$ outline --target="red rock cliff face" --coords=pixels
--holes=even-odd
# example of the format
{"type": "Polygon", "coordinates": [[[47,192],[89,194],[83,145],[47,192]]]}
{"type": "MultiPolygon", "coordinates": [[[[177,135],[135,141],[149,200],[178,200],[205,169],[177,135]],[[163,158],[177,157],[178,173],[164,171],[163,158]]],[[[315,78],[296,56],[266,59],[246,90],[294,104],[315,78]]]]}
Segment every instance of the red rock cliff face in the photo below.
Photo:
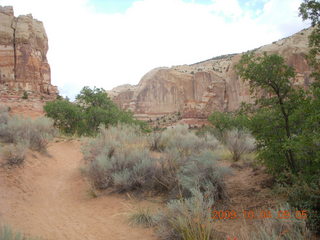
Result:
{"type": "MultiPolygon", "coordinates": [[[[253,98],[251,97],[248,84],[244,83],[236,73],[235,66],[241,58],[241,54],[234,54],[223,56],[191,65],[176,66],[171,68],[161,68],[155,69],[146,74],[141,80],[138,85],[133,86],[129,85],[120,86],[108,92],[112,99],[122,108],[132,110],[136,116],[142,119],[152,119],[164,115],[176,112],[180,112],[183,118],[205,118],[214,111],[233,111],[239,108],[241,102],[252,102],[253,98]]],[[[288,38],[283,39],[255,50],[256,55],[264,52],[281,54],[289,64],[295,68],[297,75],[296,79],[293,79],[293,83],[297,85],[308,87],[310,80],[309,76],[311,71],[305,58],[308,51],[308,39],[311,29],[306,29],[288,38]]]]}
{"type": "Polygon", "coordinates": [[[54,97],[58,94],[57,87],[51,85],[50,68],[46,56],[48,49],[48,39],[42,22],[35,19],[30,14],[25,16],[14,17],[13,7],[0,7],[0,89],[2,97],[6,92],[13,91],[26,91],[48,97],[54,97]]]}

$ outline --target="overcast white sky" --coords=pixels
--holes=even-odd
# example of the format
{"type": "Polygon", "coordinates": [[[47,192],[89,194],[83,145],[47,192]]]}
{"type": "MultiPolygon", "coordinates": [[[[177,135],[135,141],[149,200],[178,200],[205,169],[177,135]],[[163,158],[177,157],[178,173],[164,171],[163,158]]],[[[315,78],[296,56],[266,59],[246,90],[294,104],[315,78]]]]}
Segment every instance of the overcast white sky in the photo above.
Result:
{"type": "Polygon", "coordinates": [[[154,67],[189,64],[208,59],[218,55],[246,51],[277,40],[290,35],[308,26],[298,15],[298,8],[302,0],[0,0],[0,5],[14,5],[15,15],[32,13],[35,18],[44,22],[49,41],[48,59],[52,73],[52,83],[58,86],[62,95],[66,95],[72,98],[84,85],[101,87],[109,89],[125,83],[137,84],[142,76],[154,67]]]}

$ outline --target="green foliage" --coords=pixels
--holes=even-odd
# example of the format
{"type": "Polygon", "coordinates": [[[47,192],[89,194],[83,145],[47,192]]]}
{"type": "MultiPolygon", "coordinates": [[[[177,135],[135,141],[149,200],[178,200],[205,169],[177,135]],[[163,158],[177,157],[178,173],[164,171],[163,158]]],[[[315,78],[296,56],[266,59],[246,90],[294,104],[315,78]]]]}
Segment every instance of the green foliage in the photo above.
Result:
{"type": "Polygon", "coordinates": [[[63,100],[63,97],[61,95],[57,94],[56,100],[63,100]]]}
{"type": "Polygon", "coordinates": [[[44,108],[47,117],[52,118],[54,121],[54,126],[58,128],[63,132],[67,134],[71,134],[71,135],[76,133],[80,134],[86,131],[84,120],[83,113],[80,107],[77,105],[65,100],[55,100],[57,101],[47,102],[44,108]]]}
{"type": "Polygon", "coordinates": [[[303,4],[302,2],[299,8],[299,14],[302,18],[304,20],[310,19],[312,23],[312,26],[316,26],[320,21],[320,2],[317,0],[304,0],[303,4]]]}
{"type": "Polygon", "coordinates": [[[24,91],[22,98],[23,99],[28,99],[29,95],[28,97],[28,92],[26,91],[24,91]]]}
{"type": "Polygon", "coordinates": [[[315,79],[317,81],[313,84],[319,87],[320,85],[320,61],[318,57],[320,53],[320,24],[319,26],[320,20],[320,2],[317,0],[304,0],[304,2],[300,4],[299,10],[299,14],[302,18],[304,20],[311,20],[311,24],[314,28],[312,32],[309,37],[309,45],[310,49],[308,57],[309,64],[313,67],[314,71],[312,75],[315,79]]]}
{"type": "Polygon", "coordinates": [[[308,212],[308,216],[307,221],[310,229],[314,230],[318,230],[320,225],[320,181],[318,176],[314,176],[315,178],[311,181],[306,181],[302,179],[306,176],[299,177],[295,177],[292,185],[285,185],[285,192],[288,198],[288,202],[294,207],[298,209],[305,210],[308,212]]]}
{"type": "Polygon", "coordinates": [[[98,131],[100,125],[107,127],[110,125],[115,125],[119,122],[123,123],[139,125],[143,130],[148,130],[146,123],[134,119],[131,112],[120,110],[110,99],[104,89],[100,88],[95,88],[91,89],[88,87],[84,87],[76,97],[76,102],[72,103],[67,100],[58,100],[46,103],[44,107],[47,116],[53,119],[55,124],[63,133],[73,135],[73,134],[84,135],[95,135],[98,131]]]}
{"type": "Polygon", "coordinates": [[[215,130],[216,130],[215,134],[222,142],[224,133],[228,130],[236,129],[243,130],[247,128],[248,126],[248,119],[246,115],[245,114],[229,113],[217,112],[213,112],[208,118],[209,122],[213,125],[215,130]]]}
{"type": "MultiPolygon", "coordinates": [[[[320,208],[319,199],[315,194],[318,194],[319,187],[319,183],[315,184],[315,179],[318,179],[320,171],[320,109],[320,88],[316,85],[307,91],[292,86],[291,80],[295,77],[294,70],[290,67],[285,65],[283,60],[280,56],[274,55],[264,55],[260,57],[255,57],[251,54],[246,54],[242,58],[237,68],[241,77],[249,82],[251,89],[256,95],[257,100],[255,105],[256,111],[249,113],[250,119],[249,128],[256,139],[259,157],[280,182],[288,182],[289,185],[296,186],[295,191],[290,191],[288,194],[290,204],[300,209],[306,208],[310,211],[318,213],[320,208]],[[309,194],[306,187],[299,187],[296,183],[303,183],[310,188],[309,194]]],[[[319,220],[315,218],[309,217],[308,222],[309,226],[316,230],[319,226],[319,220]]]]}
{"type": "Polygon", "coordinates": [[[262,158],[267,161],[275,161],[270,156],[274,154],[275,148],[279,152],[277,161],[286,162],[284,166],[289,167],[291,171],[298,172],[297,160],[291,148],[287,144],[292,137],[293,126],[290,117],[297,106],[296,102],[298,94],[292,86],[290,80],[295,77],[294,69],[286,65],[283,58],[275,54],[269,55],[265,54],[261,57],[255,57],[251,54],[247,54],[243,55],[237,67],[239,75],[250,84],[251,92],[256,94],[257,98],[256,104],[260,109],[253,117],[252,131],[258,142],[258,146],[263,152],[262,158]],[[265,126],[257,128],[257,124],[265,126]],[[261,97],[261,91],[263,91],[263,95],[261,97]]]}

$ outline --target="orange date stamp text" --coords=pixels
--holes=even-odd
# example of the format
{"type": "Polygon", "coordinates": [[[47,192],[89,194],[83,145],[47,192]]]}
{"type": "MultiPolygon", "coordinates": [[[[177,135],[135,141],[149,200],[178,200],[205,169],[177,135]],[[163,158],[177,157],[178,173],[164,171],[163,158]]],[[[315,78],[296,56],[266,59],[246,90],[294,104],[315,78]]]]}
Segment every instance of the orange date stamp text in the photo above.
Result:
{"type": "Polygon", "coordinates": [[[274,212],[273,212],[269,210],[244,210],[240,212],[239,211],[231,210],[212,210],[211,215],[213,220],[232,220],[241,218],[248,219],[266,219],[270,218],[283,219],[293,219],[291,218],[300,219],[307,219],[309,213],[305,210],[297,211],[281,210],[274,212]]]}

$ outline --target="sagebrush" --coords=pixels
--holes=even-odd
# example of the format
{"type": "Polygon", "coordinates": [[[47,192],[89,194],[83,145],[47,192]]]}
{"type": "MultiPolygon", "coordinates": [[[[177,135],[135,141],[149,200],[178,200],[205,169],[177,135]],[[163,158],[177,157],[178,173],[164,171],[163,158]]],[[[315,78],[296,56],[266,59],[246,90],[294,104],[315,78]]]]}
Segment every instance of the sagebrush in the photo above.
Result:
{"type": "Polygon", "coordinates": [[[140,207],[136,209],[129,214],[129,222],[133,225],[137,225],[145,227],[151,227],[155,226],[155,217],[154,215],[149,208],[142,208],[140,207]]]}
{"type": "Polygon", "coordinates": [[[182,139],[188,143],[184,144],[169,140],[171,139],[167,136],[174,136],[176,140],[184,135],[180,133],[187,129],[184,127],[163,131],[166,140],[160,157],[155,158],[150,150],[150,140],[148,140],[148,136],[142,133],[139,127],[128,125],[117,125],[119,126],[100,129],[100,134],[94,139],[86,143],[83,148],[84,157],[87,162],[86,172],[93,185],[99,189],[112,188],[118,192],[133,191],[151,192],[158,193],[166,193],[170,198],[191,197],[191,188],[198,186],[203,193],[210,192],[210,196],[214,198],[225,198],[223,179],[227,171],[223,168],[217,165],[217,156],[213,153],[209,151],[217,145],[217,141],[214,137],[200,138],[193,134],[188,134],[182,139]],[[192,145],[188,141],[188,137],[191,139],[192,145]]]}
{"type": "Polygon", "coordinates": [[[160,238],[166,240],[207,240],[220,239],[217,233],[214,231],[212,222],[211,221],[211,209],[214,203],[212,199],[205,198],[201,192],[196,189],[191,189],[192,197],[188,199],[174,200],[170,201],[167,205],[167,208],[156,216],[157,232],[160,238]]]}
{"type": "Polygon", "coordinates": [[[228,150],[231,152],[233,161],[237,161],[240,160],[243,155],[244,154],[253,152],[255,149],[255,141],[251,135],[247,132],[243,130],[236,129],[232,129],[225,132],[223,138],[224,138],[224,142],[228,150]]]}
{"type": "Polygon", "coordinates": [[[53,126],[53,121],[49,119],[44,117],[38,118],[34,120],[30,118],[26,118],[19,116],[14,116],[8,118],[7,122],[0,124],[0,139],[6,142],[11,143],[17,144],[22,142],[27,145],[32,149],[38,151],[44,151],[46,148],[48,143],[54,136],[56,132],[53,126]]]}
{"type": "Polygon", "coordinates": [[[8,163],[6,164],[13,165],[20,164],[24,161],[26,153],[28,147],[26,144],[22,143],[19,143],[15,145],[13,144],[6,146],[1,149],[1,157],[8,163]]]}

